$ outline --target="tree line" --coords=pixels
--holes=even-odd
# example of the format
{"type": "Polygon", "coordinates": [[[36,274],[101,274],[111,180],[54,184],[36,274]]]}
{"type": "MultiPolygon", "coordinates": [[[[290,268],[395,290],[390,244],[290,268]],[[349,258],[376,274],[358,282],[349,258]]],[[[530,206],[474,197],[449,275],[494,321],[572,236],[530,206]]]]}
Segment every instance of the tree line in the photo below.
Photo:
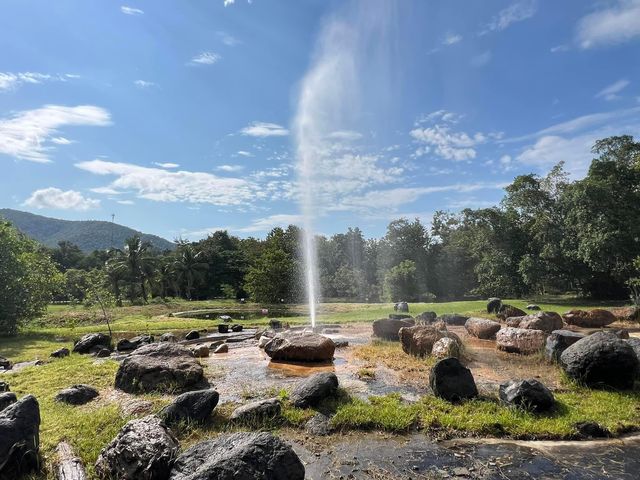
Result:
{"type": "MultiPolygon", "coordinates": [[[[322,300],[367,301],[439,301],[488,296],[518,297],[556,293],[571,293],[594,298],[620,299],[639,289],[640,243],[640,145],[630,136],[616,136],[597,141],[592,150],[595,157],[584,179],[570,180],[561,162],[544,177],[532,174],[518,176],[506,188],[502,201],[494,207],[435,213],[430,225],[404,218],[390,222],[383,238],[366,239],[358,227],[328,237],[318,236],[316,240],[322,300]]],[[[86,302],[88,293],[103,288],[102,296],[119,305],[176,297],[188,299],[244,298],[263,303],[302,302],[305,296],[302,272],[301,231],[292,225],[287,228],[275,228],[263,239],[239,238],[220,230],[197,242],[178,241],[175,251],[157,251],[138,237],[129,238],[122,248],[85,254],[76,246],[64,241],[51,251],[31,244],[28,251],[39,251],[38,260],[47,264],[47,275],[53,270],[51,294],[58,300],[86,302]]],[[[11,227],[3,226],[2,243],[11,227]]]]}

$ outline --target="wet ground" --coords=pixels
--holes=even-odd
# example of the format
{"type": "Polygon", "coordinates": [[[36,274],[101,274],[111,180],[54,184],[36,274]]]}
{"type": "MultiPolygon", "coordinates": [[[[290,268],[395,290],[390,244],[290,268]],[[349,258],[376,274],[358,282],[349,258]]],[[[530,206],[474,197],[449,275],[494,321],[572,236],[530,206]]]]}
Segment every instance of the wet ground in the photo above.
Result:
{"type": "Polygon", "coordinates": [[[294,443],[294,448],[306,466],[307,480],[330,479],[436,479],[455,478],[524,480],[529,479],[565,479],[570,480],[621,479],[637,480],[640,476],[640,435],[615,440],[558,442],[542,441],[517,441],[486,439],[465,439],[436,442],[431,441],[421,434],[402,436],[357,433],[339,437],[334,442],[328,439],[322,444],[311,441],[294,443]]]}

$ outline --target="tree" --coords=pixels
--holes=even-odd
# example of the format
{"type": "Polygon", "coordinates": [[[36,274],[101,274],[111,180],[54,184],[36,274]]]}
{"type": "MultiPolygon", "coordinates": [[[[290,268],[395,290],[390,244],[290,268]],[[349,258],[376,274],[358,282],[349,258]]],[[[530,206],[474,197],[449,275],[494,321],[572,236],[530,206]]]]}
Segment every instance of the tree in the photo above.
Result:
{"type": "Polygon", "coordinates": [[[387,300],[395,302],[400,301],[416,301],[420,292],[418,288],[417,279],[417,271],[415,262],[408,260],[404,260],[387,272],[385,276],[384,285],[385,295],[387,300]]]}
{"type": "Polygon", "coordinates": [[[84,257],[83,253],[79,247],[71,242],[67,241],[58,241],[58,247],[52,250],[52,258],[61,268],[64,271],[71,268],[78,268],[80,265],[84,257]]]}
{"type": "Polygon", "coordinates": [[[245,287],[254,302],[273,303],[280,303],[281,300],[290,301],[296,298],[295,291],[293,287],[297,280],[296,275],[296,267],[295,263],[287,252],[276,244],[272,244],[266,248],[249,269],[245,279],[245,287]]]}
{"type": "Polygon", "coordinates": [[[20,233],[7,222],[0,222],[0,335],[15,334],[20,325],[42,314],[45,310],[52,297],[53,292],[61,286],[61,277],[48,254],[35,243],[20,233]]]}
{"type": "Polygon", "coordinates": [[[127,239],[123,250],[116,250],[113,257],[109,263],[114,276],[124,278],[128,281],[129,291],[129,297],[132,302],[137,298],[137,288],[139,287],[143,300],[146,304],[148,296],[146,284],[153,278],[155,271],[156,260],[151,253],[151,244],[148,242],[142,242],[139,236],[136,235],[127,239]]]}
{"type": "Polygon", "coordinates": [[[204,260],[204,252],[196,252],[193,246],[187,243],[181,243],[178,248],[177,257],[172,266],[178,281],[182,286],[187,299],[191,300],[195,282],[203,277],[206,272],[209,265],[204,260]]]}

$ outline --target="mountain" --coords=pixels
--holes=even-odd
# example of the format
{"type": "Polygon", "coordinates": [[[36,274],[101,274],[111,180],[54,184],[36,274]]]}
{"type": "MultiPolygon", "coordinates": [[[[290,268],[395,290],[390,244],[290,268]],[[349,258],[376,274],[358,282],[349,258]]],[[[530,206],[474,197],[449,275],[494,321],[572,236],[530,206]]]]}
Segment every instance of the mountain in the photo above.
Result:
{"type": "Polygon", "coordinates": [[[57,219],[11,209],[0,209],[0,217],[9,221],[22,232],[33,239],[49,247],[56,247],[59,241],[68,241],[75,244],[86,253],[95,250],[104,250],[112,247],[121,248],[124,244],[125,240],[137,234],[144,241],[148,241],[156,248],[160,250],[173,250],[176,246],[167,240],[154,235],[144,234],[128,227],[105,221],[73,221],[57,219]]]}

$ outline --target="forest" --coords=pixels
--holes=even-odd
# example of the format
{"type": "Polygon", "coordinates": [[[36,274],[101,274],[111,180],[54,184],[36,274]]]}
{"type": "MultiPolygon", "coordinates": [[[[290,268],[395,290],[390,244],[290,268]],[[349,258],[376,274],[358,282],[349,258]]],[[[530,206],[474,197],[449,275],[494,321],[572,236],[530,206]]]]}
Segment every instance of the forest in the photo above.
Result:
{"type": "MultiPolygon", "coordinates": [[[[628,135],[597,140],[592,150],[594,156],[586,177],[571,181],[561,162],[544,177],[533,174],[517,176],[506,188],[500,204],[489,208],[436,212],[429,226],[417,219],[401,218],[390,222],[383,238],[366,238],[357,226],[330,237],[316,237],[322,300],[329,301],[375,302],[382,301],[445,301],[493,296],[515,297],[568,293],[597,299],[638,299],[640,256],[640,144],[628,135]]],[[[5,332],[14,330],[16,325],[37,315],[50,300],[77,303],[103,302],[115,305],[157,302],[172,296],[188,299],[233,298],[265,303],[302,302],[305,294],[301,279],[300,230],[295,226],[272,229],[264,239],[236,237],[220,230],[197,242],[177,241],[175,250],[158,251],[136,236],[129,238],[121,248],[84,254],[77,245],[62,240],[55,249],[43,247],[21,235],[7,222],[0,225],[0,316],[6,324],[0,327],[5,332]]]]}

